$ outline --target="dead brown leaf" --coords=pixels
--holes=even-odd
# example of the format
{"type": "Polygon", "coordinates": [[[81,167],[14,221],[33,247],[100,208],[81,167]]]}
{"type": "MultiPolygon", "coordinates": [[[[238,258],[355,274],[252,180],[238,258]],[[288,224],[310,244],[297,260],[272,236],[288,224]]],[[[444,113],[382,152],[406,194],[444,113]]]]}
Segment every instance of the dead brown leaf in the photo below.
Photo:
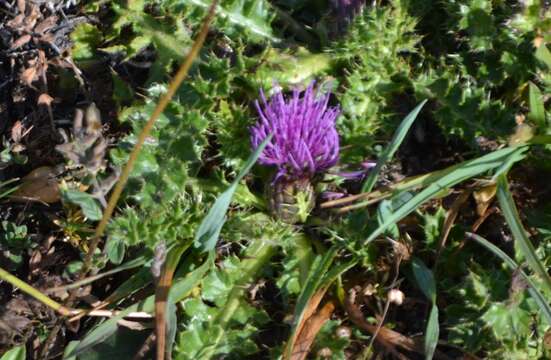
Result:
{"type": "Polygon", "coordinates": [[[52,29],[57,23],[58,17],[54,15],[52,15],[42,21],[35,27],[34,32],[39,35],[42,36],[46,32],[52,29]]]}
{"type": "Polygon", "coordinates": [[[329,319],[335,308],[335,304],[331,301],[323,306],[318,312],[307,319],[301,331],[296,340],[292,350],[290,360],[301,360],[305,359],[316,336],[325,322],[329,319]]]}
{"type": "Polygon", "coordinates": [[[472,190],[466,189],[455,199],[451,207],[447,212],[442,231],[439,241],[437,251],[437,259],[445,245],[448,237],[452,227],[458,215],[460,209],[463,205],[468,199],[472,190]]]}
{"type": "Polygon", "coordinates": [[[545,333],[543,339],[543,344],[546,350],[551,350],[551,329],[548,329],[545,333]]]}
{"type": "Polygon", "coordinates": [[[491,185],[483,187],[473,192],[473,196],[476,202],[477,206],[477,212],[478,216],[483,216],[491,203],[496,194],[496,188],[497,190],[496,184],[491,184],[491,185]]]}
{"type": "Polygon", "coordinates": [[[37,80],[38,80],[37,71],[37,67],[35,66],[31,66],[23,71],[20,76],[20,80],[25,84],[28,86],[32,86],[32,83],[37,80]]]}
{"type": "Polygon", "coordinates": [[[497,207],[493,207],[489,209],[482,215],[477,219],[471,228],[472,233],[473,232],[477,232],[479,228],[488,218],[491,215],[498,212],[498,208],[497,207]]]}
{"type": "Polygon", "coordinates": [[[22,13],[21,13],[6,23],[6,26],[10,28],[15,30],[22,26],[25,15],[22,13]]]}
{"type": "Polygon", "coordinates": [[[25,136],[31,131],[33,127],[25,128],[25,127],[21,121],[17,120],[13,126],[12,125],[11,134],[11,140],[15,143],[20,143],[25,136]]]}
{"type": "Polygon", "coordinates": [[[37,201],[47,203],[54,203],[59,201],[60,199],[59,185],[56,178],[57,173],[53,167],[43,166],[32,171],[24,177],[22,179],[22,183],[10,198],[17,201],[37,201]]]}
{"type": "Polygon", "coordinates": [[[27,35],[23,35],[16,39],[12,44],[10,48],[13,50],[23,46],[24,45],[28,43],[31,39],[32,38],[31,35],[25,34],[27,35]]]}
{"type": "Polygon", "coordinates": [[[295,343],[307,321],[316,311],[320,303],[328,288],[324,287],[317,291],[310,299],[305,309],[301,322],[297,326],[296,330],[293,336],[289,340],[286,346],[286,350],[284,356],[283,355],[284,360],[286,359],[286,354],[288,354],[290,350],[295,348],[295,343]]]}
{"type": "Polygon", "coordinates": [[[54,98],[52,98],[49,94],[45,93],[44,93],[40,95],[37,102],[39,106],[40,105],[51,106],[52,101],[53,103],[54,98]]]}
{"type": "Polygon", "coordinates": [[[20,14],[24,14],[25,13],[26,5],[26,0],[17,0],[17,7],[19,11],[20,14]]]}
{"type": "Polygon", "coordinates": [[[35,5],[36,4],[29,3],[31,9],[25,17],[24,20],[24,25],[23,29],[19,29],[25,32],[32,32],[38,20],[41,16],[41,14],[39,6],[35,5]]]}

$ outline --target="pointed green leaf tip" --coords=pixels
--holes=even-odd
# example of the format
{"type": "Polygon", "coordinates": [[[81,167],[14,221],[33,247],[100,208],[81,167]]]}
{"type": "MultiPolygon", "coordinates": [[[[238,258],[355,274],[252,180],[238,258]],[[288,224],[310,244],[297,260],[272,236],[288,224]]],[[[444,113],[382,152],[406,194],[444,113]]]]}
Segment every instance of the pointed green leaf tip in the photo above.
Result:
{"type": "Polygon", "coordinates": [[[226,219],[226,213],[228,209],[239,183],[242,179],[250,170],[257,160],[269,141],[271,140],[273,134],[270,134],[257,148],[247,161],[244,167],[229,187],[217,199],[203,220],[197,231],[195,238],[195,246],[206,252],[214,249],[217,243],[221,229],[226,219]]]}
{"type": "Polygon", "coordinates": [[[426,104],[427,100],[424,100],[404,118],[395,133],[391,141],[379,158],[374,169],[371,170],[369,175],[362,187],[362,192],[370,192],[375,184],[379,173],[384,164],[391,160],[395,152],[396,152],[403,141],[408,131],[417,117],[422,108],[426,104]]]}

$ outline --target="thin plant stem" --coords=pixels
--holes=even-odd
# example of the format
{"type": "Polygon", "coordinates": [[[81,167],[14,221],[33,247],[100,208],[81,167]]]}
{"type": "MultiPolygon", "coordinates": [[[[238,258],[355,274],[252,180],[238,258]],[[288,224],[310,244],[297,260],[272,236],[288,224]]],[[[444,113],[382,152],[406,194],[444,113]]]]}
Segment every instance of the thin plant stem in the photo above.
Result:
{"type": "Polygon", "coordinates": [[[329,208],[343,205],[355,202],[360,200],[375,199],[380,199],[392,195],[393,192],[412,189],[418,187],[423,187],[439,178],[444,174],[453,170],[458,167],[459,164],[445,169],[435,171],[430,173],[406,178],[399,182],[382,188],[371,192],[357,194],[334,200],[331,200],[320,204],[320,208],[329,208]]]}
{"type": "MultiPolygon", "coordinates": [[[[104,317],[110,317],[116,315],[117,312],[106,310],[102,310],[92,309],[88,310],[82,309],[73,309],[60,304],[29,284],[20,279],[1,268],[0,269],[0,279],[9,283],[29,295],[63,316],[70,316],[84,314],[89,316],[104,317]]],[[[127,316],[130,317],[136,317],[151,318],[151,315],[142,313],[133,313],[127,316]]]]}
{"type": "MultiPolygon", "coordinates": [[[[385,306],[381,317],[378,322],[369,344],[368,347],[369,350],[373,346],[374,342],[378,335],[383,325],[389,309],[391,298],[387,295],[385,306]]],[[[395,272],[393,280],[391,284],[389,293],[396,288],[396,284],[398,279],[401,261],[402,261],[402,256],[399,254],[395,264],[395,272]]]]}
{"type": "Polygon", "coordinates": [[[145,141],[149,135],[156,121],[160,116],[168,104],[187,75],[194,61],[203,45],[205,39],[208,32],[208,28],[213,18],[217,0],[214,0],[204,21],[200,32],[187,56],[171,82],[166,93],[162,96],[138,137],[135,145],[116,185],[109,199],[107,206],[91,240],[81,273],[85,275],[90,269],[93,255],[112,215],[140,152],[145,141]]]}
{"type": "MultiPolygon", "coordinates": [[[[94,253],[112,215],[143,145],[146,139],[149,135],[156,121],[160,116],[187,75],[205,40],[210,23],[213,18],[217,0],[213,0],[208,13],[204,20],[199,33],[190,51],[171,82],[166,93],[162,96],[138,137],[136,143],[122,172],[117,183],[114,188],[102,217],[95,230],[94,234],[90,240],[88,252],[85,257],[84,262],[78,277],[77,282],[85,279],[90,269],[94,253]]],[[[43,355],[55,337],[61,326],[55,326],[45,343],[43,350],[43,355]]],[[[77,291],[72,291],[66,303],[69,307],[76,298],[77,291]]]]}
{"type": "Polygon", "coordinates": [[[5,281],[18,288],[22,291],[64,316],[69,316],[72,312],[69,308],[57,302],[30,285],[11,274],[4,269],[0,268],[0,279],[5,281]]]}

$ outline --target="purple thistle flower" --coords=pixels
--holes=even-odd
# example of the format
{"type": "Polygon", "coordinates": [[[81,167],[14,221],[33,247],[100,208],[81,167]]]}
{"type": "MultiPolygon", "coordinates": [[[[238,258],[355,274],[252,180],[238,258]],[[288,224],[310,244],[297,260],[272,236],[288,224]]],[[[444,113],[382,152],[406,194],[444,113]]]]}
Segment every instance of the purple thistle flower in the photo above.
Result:
{"type": "Polygon", "coordinates": [[[355,16],[360,12],[362,8],[365,4],[365,0],[332,0],[331,3],[336,12],[339,21],[345,24],[350,23],[355,16]]]}
{"type": "Polygon", "coordinates": [[[314,81],[303,91],[295,89],[291,97],[285,98],[280,89],[267,101],[262,89],[260,93],[262,104],[255,102],[260,118],[257,124],[251,128],[251,139],[252,147],[256,149],[269,134],[274,133],[272,138],[259,158],[260,164],[276,166],[277,172],[275,176],[274,183],[283,178],[288,181],[311,178],[317,173],[323,172],[335,165],[339,157],[339,138],[335,126],[335,122],[340,112],[339,107],[328,107],[330,92],[322,95],[318,91],[314,91],[314,81]]]}

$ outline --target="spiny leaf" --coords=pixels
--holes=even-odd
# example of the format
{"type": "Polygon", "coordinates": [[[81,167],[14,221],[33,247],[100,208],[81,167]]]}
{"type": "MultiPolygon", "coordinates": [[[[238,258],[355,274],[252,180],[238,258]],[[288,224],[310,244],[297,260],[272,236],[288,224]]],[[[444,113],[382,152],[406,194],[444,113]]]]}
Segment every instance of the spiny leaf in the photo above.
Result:
{"type": "MultiPolygon", "coordinates": [[[[216,9],[217,16],[223,19],[227,19],[233,25],[241,27],[252,34],[259,39],[267,39],[274,42],[280,42],[279,38],[275,37],[270,24],[274,15],[270,12],[269,3],[263,0],[225,0],[220,2],[216,9]]],[[[206,8],[211,5],[209,0],[179,0],[186,4],[190,4],[206,8]]]]}

